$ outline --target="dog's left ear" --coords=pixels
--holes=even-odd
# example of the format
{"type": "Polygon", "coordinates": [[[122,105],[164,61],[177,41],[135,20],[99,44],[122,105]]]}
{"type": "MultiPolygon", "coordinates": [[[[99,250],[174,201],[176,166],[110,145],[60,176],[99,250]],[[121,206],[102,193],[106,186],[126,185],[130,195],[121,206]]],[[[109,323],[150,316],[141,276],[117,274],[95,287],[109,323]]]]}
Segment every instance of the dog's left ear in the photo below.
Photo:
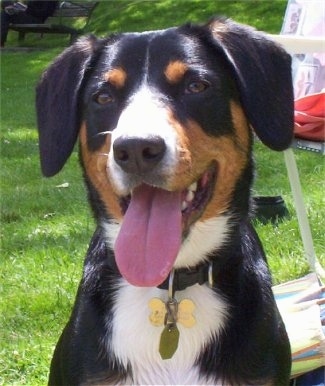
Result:
{"type": "Polygon", "coordinates": [[[275,150],[283,150],[290,146],[293,135],[293,93],[291,69],[291,57],[278,45],[270,40],[262,33],[257,32],[252,28],[238,24],[230,20],[214,19],[207,25],[213,37],[215,43],[224,53],[226,58],[232,69],[240,94],[241,102],[248,119],[260,140],[269,147],[275,150]]]}
{"type": "Polygon", "coordinates": [[[52,176],[59,172],[72,152],[77,138],[79,129],[78,106],[78,98],[80,89],[86,72],[94,52],[97,40],[94,37],[90,36],[81,39],[63,52],[48,68],[44,73],[36,89],[36,106],[39,136],[39,141],[41,168],[44,175],[48,177],[52,176]]]}

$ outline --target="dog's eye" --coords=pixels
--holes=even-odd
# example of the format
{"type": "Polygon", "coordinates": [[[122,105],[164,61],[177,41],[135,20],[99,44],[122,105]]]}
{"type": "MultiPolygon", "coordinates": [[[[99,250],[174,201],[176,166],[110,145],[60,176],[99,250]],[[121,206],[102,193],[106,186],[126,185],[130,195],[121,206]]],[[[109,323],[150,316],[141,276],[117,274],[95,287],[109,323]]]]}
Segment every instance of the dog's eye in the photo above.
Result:
{"type": "Polygon", "coordinates": [[[96,102],[101,105],[104,105],[110,103],[114,101],[114,98],[110,94],[106,92],[104,92],[97,94],[95,97],[96,102]]]}
{"type": "Polygon", "coordinates": [[[204,91],[209,87],[209,83],[205,81],[191,81],[187,86],[185,90],[185,93],[190,94],[195,94],[200,93],[204,91]]]}

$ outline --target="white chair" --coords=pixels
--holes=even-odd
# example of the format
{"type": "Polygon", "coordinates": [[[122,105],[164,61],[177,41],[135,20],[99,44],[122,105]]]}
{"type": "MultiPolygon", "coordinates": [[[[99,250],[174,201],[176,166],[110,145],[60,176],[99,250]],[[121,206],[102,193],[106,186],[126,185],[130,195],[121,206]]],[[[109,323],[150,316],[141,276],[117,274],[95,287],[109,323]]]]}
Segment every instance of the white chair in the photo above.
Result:
{"type": "MultiPolygon", "coordinates": [[[[321,53],[325,55],[325,41],[324,37],[325,29],[325,3],[321,0],[289,0],[281,34],[279,35],[270,35],[271,38],[283,46],[290,55],[301,54],[308,54],[321,53]],[[315,36],[315,31],[310,28],[313,24],[311,17],[315,17],[319,27],[317,33],[321,32],[321,36],[315,36]],[[306,36],[309,32],[313,32],[314,36],[306,36]],[[306,28],[303,27],[309,22],[306,28]]],[[[325,279],[325,272],[316,257],[311,230],[303,197],[297,164],[292,147],[284,151],[285,162],[292,192],[293,198],[306,258],[312,271],[316,272],[320,278],[325,279]]],[[[325,147],[323,142],[316,143],[295,139],[292,146],[299,149],[310,150],[317,152],[323,155],[325,147]]],[[[322,75],[325,75],[325,67],[324,67],[322,75]]],[[[325,88],[325,79],[324,82],[321,87],[325,88]]]]}

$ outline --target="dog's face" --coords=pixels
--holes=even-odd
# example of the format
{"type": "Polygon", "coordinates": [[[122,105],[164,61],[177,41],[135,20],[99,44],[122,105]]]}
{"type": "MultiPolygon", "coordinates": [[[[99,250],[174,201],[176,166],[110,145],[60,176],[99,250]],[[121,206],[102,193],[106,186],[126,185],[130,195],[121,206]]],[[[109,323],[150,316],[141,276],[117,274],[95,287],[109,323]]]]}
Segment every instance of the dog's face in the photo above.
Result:
{"type": "Polygon", "coordinates": [[[116,237],[111,237],[119,269],[126,279],[135,285],[148,286],[160,284],[174,266],[196,265],[195,254],[188,253],[188,249],[195,249],[196,240],[203,231],[210,234],[203,249],[206,254],[224,243],[233,223],[243,216],[247,216],[250,186],[252,177],[250,124],[264,143],[275,149],[282,149],[289,145],[292,133],[290,70],[290,61],[284,52],[261,36],[256,40],[255,32],[228,21],[215,20],[205,27],[186,26],[160,31],[137,34],[125,34],[98,41],[93,38],[82,40],[66,51],[46,72],[38,89],[38,98],[41,156],[43,170],[46,175],[53,175],[63,166],[79,133],[81,160],[95,213],[99,221],[115,228],[116,237]]]}
{"type": "Polygon", "coordinates": [[[240,106],[234,84],[222,58],[218,58],[195,37],[180,35],[176,29],[163,32],[122,36],[104,49],[85,88],[82,99],[83,123],[81,133],[82,158],[90,180],[100,193],[110,191],[110,198],[102,196],[110,214],[119,219],[123,217],[129,201],[131,192],[145,184],[156,188],[179,193],[179,206],[183,208],[182,226],[184,234],[197,218],[207,219],[226,212],[229,207],[234,186],[249,159],[250,135],[246,118],[240,106]],[[100,185],[106,180],[111,186],[103,191],[100,185]],[[111,189],[118,199],[111,202],[111,189]],[[97,168],[99,158],[102,166],[97,168]],[[169,53],[162,57],[161,52],[169,53]]]}

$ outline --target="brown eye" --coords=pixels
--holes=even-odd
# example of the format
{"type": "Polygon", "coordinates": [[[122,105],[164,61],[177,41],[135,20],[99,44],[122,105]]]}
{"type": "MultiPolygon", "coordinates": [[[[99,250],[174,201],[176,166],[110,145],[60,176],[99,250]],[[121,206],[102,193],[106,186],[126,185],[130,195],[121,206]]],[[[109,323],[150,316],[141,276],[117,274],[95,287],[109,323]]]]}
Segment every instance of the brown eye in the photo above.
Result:
{"type": "Polygon", "coordinates": [[[206,90],[209,86],[208,82],[202,81],[193,81],[187,85],[185,92],[188,94],[193,94],[200,93],[206,90]]]}
{"type": "Polygon", "coordinates": [[[98,104],[104,105],[110,103],[114,101],[114,98],[108,93],[101,93],[97,95],[95,99],[98,104]]]}

